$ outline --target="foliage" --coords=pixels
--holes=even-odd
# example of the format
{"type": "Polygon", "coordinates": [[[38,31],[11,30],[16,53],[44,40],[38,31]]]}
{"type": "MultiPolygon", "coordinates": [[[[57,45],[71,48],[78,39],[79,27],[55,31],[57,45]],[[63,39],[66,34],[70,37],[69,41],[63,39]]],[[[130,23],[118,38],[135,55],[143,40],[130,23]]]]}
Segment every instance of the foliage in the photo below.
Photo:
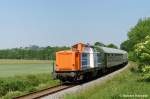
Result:
{"type": "Polygon", "coordinates": [[[132,28],[131,29],[128,33],[128,40],[124,41],[121,45],[121,49],[123,49],[127,51],[133,51],[134,49],[134,45],[136,45],[138,43],[143,42],[144,38],[149,35],[150,35],[150,18],[143,18],[145,19],[140,19],[136,25],[132,28]]]}
{"type": "Polygon", "coordinates": [[[137,61],[136,56],[134,52],[130,51],[129,53],[128,51],[128,59],[131,61],[136,62],[137,61]]]}
{"type": "Polygon", "coordinates": [[[141,78],[138,78],[144,80],[149,80],[150,78],[150,72],[145,72],[142,70],[146,70],[146,68],[149,68],[150,64],[150,18],[143,18],[145,19],[140,19],[136,25],[128,32],[128,40],[124,41],[121,45],[120,48],[129,52],[128,56],[130,60],[135,61],[139,64],[139,70],[137,71],[142,71],[142,76],[141,78]]]}
{"type": "Polygon", "coordinates": [[[143,72],[142,73],[141,77],[139,79],[146,81],[150,81],[150,36],[146,36],[144,40],[140,43],[136,44],[134,47],[134,52],[136,56],[136,58],[139,64],[139,71],[143,72]]]}
{"type": "Polygon", "coordinates": [[[150,66],[150,36],[146,36],[146,37],[143,42],[136,44],[134,48],[134,51],[137,57],[137,59],[140,63],[145,64],[149,64],[150,66]]]}
{"type": "Polygon", "coordinates": [[[144,65],[141,69],[142,74],[140,78],[138,79],[148,81],[150,82],[150,65],[144,65]]]}
{"type": "Polygon", "coordinates": [[[31,59],[44,60],[55,59],[55,53],[56,51],[65,50],[69,49],[69,47],[64,47],[66,46],[62,47],[50,47],[52,46],[44,47],[39,47],[35,45],[32,46],[23,48],[19,48],[7,49],[0,50],[0,59],[31,59]]]}
{"type": "Polygon", "coordinates": [[[130,42],[129,44],[129,40],[124,41],[122,44],[121,42],[120,49],[121,49],[129,52],[131,47],[130,42]]]}
{"type": "Polygon", "coordinates": [[[95,42],[94,46],[101,46],[105,47],[106,45],[100,42],[95,42]]]}
{"type": "Polygon", "coordinates": [[[105,47],[114,48],[118,49],[118,48],[115,44],[109,43],[111,44],[106,45],[100,42],[95,42],[94,44],[95,48],[96,46],[100,46],[105,47]]]}
{"type": "Polygon", "coordinates": [[[112,44],[108,44],[107,47],[112,48],[118,49],[119,48],[115,45],[111,43],[112,44]]]}
{"type": "Polygon", "coordinates": [[[142,73],[150,73],[150,66],[149,65],[145,65],[142,69],[142,73]]]}
{"type": "Polygon", "coordinates": [[[53,86],[57,84],[58,84],[59,81],[57,80],[52,80],[51,76],[49,75],[51,74],[38,74],[34,75],[20,76],[18,76],[5,78],[1,78],[0,81],[0,97],[3,97],[1,96],[12,98],[14,94],[15,95],[27,93],[33,91],[39,90],[39,88],[41,89],[47,86],[47,87],[49,86],[53,86]],[[42,83],[42,87],[37,87],[41,85],[42,83]]]}

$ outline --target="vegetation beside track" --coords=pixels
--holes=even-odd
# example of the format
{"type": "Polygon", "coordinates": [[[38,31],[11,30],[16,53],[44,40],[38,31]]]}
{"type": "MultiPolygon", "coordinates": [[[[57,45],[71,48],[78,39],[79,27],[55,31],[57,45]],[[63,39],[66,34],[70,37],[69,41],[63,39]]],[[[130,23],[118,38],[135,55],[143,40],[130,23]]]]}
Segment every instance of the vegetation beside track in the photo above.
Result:
{"type": "Polygon", "coordinates": [[[5,78],[0,78],[0,97],[3,99],[11,99],[11,98],[16,96],[25,94],[31,92],[43,89],[51,86],[54,86],[60,83],[59,82],[58,80],[52,80],[50,73],[44,73],[42,74],[38,74],[22,76],[9,77],[5,78]]]}
{"type": "Polygon", "coordinates": [[[53,80],[51,74],[52,69],[51,62],[50,60],[15,60],[1,59],[0,62],[0,99],[10,99],[15,96],[21,95],[34,91],[40,90],[44,88],[45,88],[59,84],[59,81],[57,80],[53,80]]]}
{"type": "Polygon", "coordinates": [[[110,80],[108,80],[103,84],[99,85],[89,89],[82,92],[79,91],[79,93],[73,95],[73,94],[65,96],[65,99],[118,99],[127,98],[125,99],[132,98],[140,98],[149,99],[150,97],[150,86],[149,82],[145,81],[140,81],[142,80],[138,78],[141,77],[142,74],[139,72],[138,71],[137,66],[135,66],[135,63],[130,63],[129,68],[128,68],[122,72],[118,75],[117,75],[110,80]]]}

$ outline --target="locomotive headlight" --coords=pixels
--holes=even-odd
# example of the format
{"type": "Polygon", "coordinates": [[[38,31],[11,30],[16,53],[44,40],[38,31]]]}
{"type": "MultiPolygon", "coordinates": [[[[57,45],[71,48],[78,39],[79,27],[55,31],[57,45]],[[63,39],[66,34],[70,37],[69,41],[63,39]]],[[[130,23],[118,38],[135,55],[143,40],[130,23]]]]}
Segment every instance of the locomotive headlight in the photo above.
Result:
{"type": "Polygon", "coordinates": [[[72,72],[69,74],[73,77],[76,75],[74,74],[76,73],[72,72]]]}

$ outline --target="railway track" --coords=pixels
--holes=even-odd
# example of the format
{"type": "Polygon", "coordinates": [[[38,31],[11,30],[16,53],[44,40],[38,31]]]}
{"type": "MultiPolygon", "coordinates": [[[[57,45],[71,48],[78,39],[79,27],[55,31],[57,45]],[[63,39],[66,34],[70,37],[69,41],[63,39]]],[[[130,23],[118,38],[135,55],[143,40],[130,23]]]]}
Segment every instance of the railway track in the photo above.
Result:
{"type": "Polygon", "coordinates": [[[20,96],[12,98],[15,99],[36,99],[49,95],[53,94],[66,89],[76,86],[77,85],[69,85],[71,84],[67,85],[65,84],[61,84],[56,86],[51,87],[41,90],[27,94],[20,96]]]}

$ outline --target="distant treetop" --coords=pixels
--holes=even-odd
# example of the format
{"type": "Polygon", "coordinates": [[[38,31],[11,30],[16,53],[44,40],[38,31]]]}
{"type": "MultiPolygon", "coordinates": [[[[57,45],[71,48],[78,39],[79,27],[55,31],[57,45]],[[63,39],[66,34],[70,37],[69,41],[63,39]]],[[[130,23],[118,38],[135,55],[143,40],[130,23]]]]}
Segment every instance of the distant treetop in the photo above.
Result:
{"type": "Polygon", "coordinates": [[[107,47],[112,48],[118,49],[119,48],[115,45],[111,43],[107,45],[107,47]]]}
{"type": "Polygon", "coordinates": [[[94,46],[101,46],[105,47],[105,44],[104,44],[100,42],[96,42],[95,41],[94,46]]]}

